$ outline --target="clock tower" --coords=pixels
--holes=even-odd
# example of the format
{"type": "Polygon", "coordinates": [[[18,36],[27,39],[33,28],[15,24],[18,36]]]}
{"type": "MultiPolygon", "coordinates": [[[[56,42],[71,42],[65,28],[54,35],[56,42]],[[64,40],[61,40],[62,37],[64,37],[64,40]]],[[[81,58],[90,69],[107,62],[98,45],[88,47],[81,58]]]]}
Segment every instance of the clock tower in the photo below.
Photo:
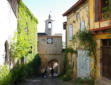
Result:
{"type": "Polygon", "coordinates": [[[45,33],[50,36],[51,34],[52,36],[52,24],[53,20],[51,19],[51,15],[49,13],[49,16],[47,20],[45,22],[45,33]]]}

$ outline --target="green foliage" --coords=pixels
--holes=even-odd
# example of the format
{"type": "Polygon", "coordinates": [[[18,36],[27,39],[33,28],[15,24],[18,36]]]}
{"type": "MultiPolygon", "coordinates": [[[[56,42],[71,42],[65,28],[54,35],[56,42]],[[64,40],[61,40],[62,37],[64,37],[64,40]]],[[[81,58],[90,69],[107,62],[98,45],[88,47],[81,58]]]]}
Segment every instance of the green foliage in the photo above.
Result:
{"type": "Polygon", "coordinates": [[[77,53],[73,48],[69,47],[65,49],[65,54],[67,55],[69,53],[74,54],[72,53],[77,53]]]}
{"type": "Polygon", "coordinates": [[[111,18],[111,13],[110,15],[111,11],[111,8],[110,8],[109,4],[109,0],[106,0],[105,4],[107,4],[108,4],[108,5],[106,5],[106,6],[102,8],[102,13],[103,11],[102,17],[103,19],[107,19],[111,18]]]}
{"type": "Polygon", "coordinates": [[[37,23],[39,22],[37,20],[27,7],[25,5],[22,1],[22,0],[19,1],[19,6],[20,10],[19,8],[19,14],[21,10],[22,12],[22,8],[25,12],[22,13],[26,13],[27,16],[30,16],[31,20],[35,20],[33,21],[37,23]]]}
{"type": "Polygon", "coordinates": [[[96,42],[93,38],[93,37],[90,32],[91,31],[86,31],[88,30],[84,31],[80,31],[75,35],[73,37],[73,43],[78,43],[78,48],[80,48],[87,49],[89,52],[89,56],[93,55],[94,57],[94,70],[92,71],[93,73],[92,77],[95,78],[96,76],[96,67],[97,63],[96,52],[96,42]]]}
{"type": "Polygon", "coordinates": [[[63,81],[67,81],[72,80],[73,76],[72,73],[73,75],[73,69],[69,64],[68,60],[67,55],[65,55],[64,62],[64,71],[62,75],[61,74],[61,78],[63,81]]]}
{"type": "Polygon", "coordinates": [[[16,85],[18,82],[22,81],[27,78],[36,77],[40,75],[40,70],[41,60],[39,55],[38,54],[36,55],[35,56],[32,62],[31,62],[27,64],[17,64],[14,68],[13,67],[10,71],[7,66],[0,67],[0,85],[12,85],[12,84],[16,85]]]}
{"type": "Polygon", "coordinates": [[[66,74],[67,70],[69,65],[67,56],[65,54],[64,63],[64,70],[63,74],[66,74]]]}
{"type": "Polygon", "coordinates": [[[80,85],[81,84],[90,85],[94,85],[94,80],[93,79],[89,79],[85,78],[84,79],[80,78],[78,78],[73,82],[76,84],[80,85]]]}
{"type": "Polygon", "coordinates": [[[26,65],[24,64],[19,65],[19,64],[15,66],[10,72],[12,73],[13,83],[16,83],[25,79],[26,77],[27,72],[26,69],[26,65]]]}
{"type": "Polygon", "coordinates": [[[0,66],[0,85],[11,85],[12,81],[12,76],[9,70],[8,71],[8,67],[6,65],[4,66],[0,66]]]}
{"type": "MultiPolygon", "coordinates": [[[[27,52],[31,49],[32,53],[33,54],[29,54],[33,56],[37,53],[37,23],[38,23],[36,18],[34,16],[24,4],[22,1],[22,0],[19,1],[18,10],[19,14],[18,15],[18,35],[17,39],[20,40],[22,39],[25,40],[27,45],[28,45],[29,42],[30,47],[28,51],[27,52]]],[[[27,50],[27,46],[26,47],[27,50]]]]}
{"type": "Polygon", "coordinates": [[[96,48],[96,43],[93,38],[93,37],[90,32],[86,30],[87,31],[80,31],[75,35],[73,37],[73,43],[78,43],[79,44],[78,48],[82,48],[90,50],[89,51],[89,55],[91,55],[91,53],[94,53],[96,48]]]}
{"type": "Polygon", "coordinates": [[[17,32],[14,37],[13,41],[11,43],[11,55],[13,58],[17,58],[19,59],[23,57],[25,57],[26,61],[27,63],[27,61],[31,61],[33,58],[33,56],[37,53],[37,25],[38,21],[37,20],[30,11],[24,4],[22,1],[23,0],[20,0],[18,6],[18,25],[17,32]],[[32,57],[32,58],[26,58],[26,56],[28,57],[32,57]],[[31,60],[28,60],[29,59],[31,60]]]}
{"type": "Polygon", "coordinates": [[[17,42],[14,42],[14,40],[11,44],[11,56],[13,56],[13,58],[18,58],[19,59],[23,57],[23,56],[27,56],[30,50],[31,50],[30,45],[27,39],[25,38],[28,38],[24,36],[20,37],[19,36],[18,32],[17,35],[17,42]]]}
{"type": "Polygon", "coordinates": [[[69,68],[71,69],[68,69],[64,75],[63,74],[63,78],[62,76],[63,81],[67,81],[72,80],[73,76],[72,73],[73,75],[73,69],[69,68]]]}
{"type": "Polygon", "coordinates": [[[30,76],[29,77],[31,77],[31,76],[33,77],[33,76],[39,76],[40,75],[41,58],[40,57],[39,54],[36,54],[32,62],[29,63],[28,65],[29,67],[28,68],[29,68],[29,73],[28,74],[30,74],[30,76]],[[32,71],[30,72],[30,71],[32,71]],[[33,72],[31,73],[31,72],[33,72]]]}
{"type": "Polygon", "coordinates": [[[22,1],[23,0],[20,0],[18,6],[18,20],[17,33],[15,33],[15,35],[11,43],[11,48],[10,50],[12,58],[20,60],[23,57],[25,57],[25,62],[27,63],[23,64],[18,64],[14,66],[15,67],[10,70],[9,70],[7,66],[0,66],[0,85],[12,85],[13,82],[14,84],[14,85],[18,82],[24,80],[26,78],[35,76],[39,75],[40,69],[41,60],[38,54],[37,53],[37,25],[38,21],[37,20],[30,11],[24,4],[22,1]]]}

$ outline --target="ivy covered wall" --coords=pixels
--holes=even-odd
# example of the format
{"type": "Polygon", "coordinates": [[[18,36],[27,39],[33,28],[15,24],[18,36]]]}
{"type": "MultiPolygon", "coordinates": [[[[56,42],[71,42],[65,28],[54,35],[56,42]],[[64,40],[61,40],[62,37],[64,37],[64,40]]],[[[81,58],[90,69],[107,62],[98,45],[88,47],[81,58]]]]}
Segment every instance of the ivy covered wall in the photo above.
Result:
{"type": "Polygon", "coordinates": [[[17,31],[18,29],[17,38],[17,43],[21,45],[22,49],[22,52],[19,54],[23,54],[19,56],[21,57],[26,56],[30,56],[28,57],[29,59],[29,60],[34,56],[37,54],[37,25],[38,21],[37,20],[27,7],[26,7],[22,1],[23,0],[20,0],[18,6],[18,26],[17,31]]]}

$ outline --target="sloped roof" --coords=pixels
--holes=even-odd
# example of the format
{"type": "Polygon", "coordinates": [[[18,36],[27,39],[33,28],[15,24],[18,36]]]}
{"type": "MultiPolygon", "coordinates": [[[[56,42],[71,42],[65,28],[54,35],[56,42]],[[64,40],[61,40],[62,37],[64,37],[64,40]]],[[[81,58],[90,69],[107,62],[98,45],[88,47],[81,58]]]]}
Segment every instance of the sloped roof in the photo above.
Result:
{"type": "Polygon", "coordinates": [[[40,36],[48,35],[46,33],[38,33],[39,37],[40,36]]]}
{"type": "Polygon", "coordinates": [[[80,5],[86,1],[87,0],[80,0],[78,1],[70,8],[62,15],[65,16],[66,16],[71,12],[77,9],[80,5]]]}

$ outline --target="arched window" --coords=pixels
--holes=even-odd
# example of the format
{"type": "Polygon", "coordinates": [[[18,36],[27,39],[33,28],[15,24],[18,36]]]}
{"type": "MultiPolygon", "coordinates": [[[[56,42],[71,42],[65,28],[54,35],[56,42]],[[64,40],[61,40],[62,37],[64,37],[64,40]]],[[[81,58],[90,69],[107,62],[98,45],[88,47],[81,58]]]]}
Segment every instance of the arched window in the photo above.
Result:
{"type": "Polygon", "coordinates": [[[7,39],[5,42],[5,63],[8,63],[9,61],[8,62],[9,58],[9,45],[7,39]]]}
{"type": "Polygon", "coordinates": [[[51,29],[52,27],[52,23],[50,22],[48,22],[48,28],[51,29]]]}

